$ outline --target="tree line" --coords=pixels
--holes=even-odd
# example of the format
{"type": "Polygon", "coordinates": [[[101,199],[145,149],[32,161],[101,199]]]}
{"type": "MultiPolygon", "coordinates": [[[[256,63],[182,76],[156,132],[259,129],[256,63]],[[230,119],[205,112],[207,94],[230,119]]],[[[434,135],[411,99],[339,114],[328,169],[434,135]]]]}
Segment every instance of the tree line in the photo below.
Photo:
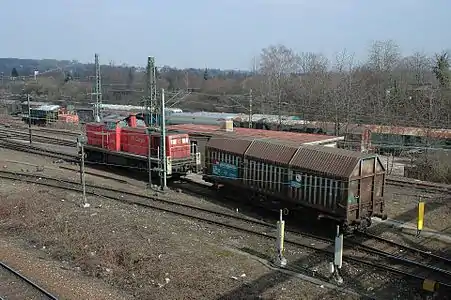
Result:
{"type": "MultiPolygon", "coordinates": [[[[179,69],[166,66],[157,69],[157,85],[173,93],[183,90],[196,91],[185,95],[178,105],[185,109],[248,112],[251,89],[254,113],[294,114],[308,120],[335,122],[337,134],[341,134],[349,123],[365,123],[404,126],[449,127],[451,123],[450,60],[448,53],[444,52],[429,56],[420,52],[402,57],[400,47],[393,41],[374,41],[365,60],[359,62],[351,51],[343,50],[330,59],[319,53],[298,52],[283,45],[272,45],[262,50],[261,54],[250,62],[250,71],[230,71],[214,69],[179,69]]],[[[93,86],[94,65],[70,61],[61,62],[49,60],[42,61],[47,69],[57,69],[50,72],[43,70],[38,61],[28,60],[17,61],[21,68],[10,63],[4,63],[0,58],[0,68],[7,66],[12,75],[23,75],[20,70],[40,70],[41,74],[37,81],[29,80],[10,82],[2,81],[1,89],[11,92],[31,92],[44,97],[83,102],[89,101],[93,86]]],[[[110,64],[101,66],[104,100],[114,103],[139,104],[145,95],[146,86],[144,69],[110,64]]]]}
{"type": "Polygon", "coordinates": [[[262,110],[284,112],[297,111],[307,119],[330,121],[338,124],[359,123],[410,126],[437,127],[449,127],[451,123],[450,64],[448,53],[443,52],[430,57],[419,52],[407,57],[402,57],[399,47],[392,41],[375,41],[370,50],[367,60],[359,63],[352,52],[344,50],[336,55],[335,59],[331,61],[320,54],[310,53],[298,53],[282,45],[268,47],[263,50],[258,68],[261,78],[256,86],[262,98],[262,110]]]}

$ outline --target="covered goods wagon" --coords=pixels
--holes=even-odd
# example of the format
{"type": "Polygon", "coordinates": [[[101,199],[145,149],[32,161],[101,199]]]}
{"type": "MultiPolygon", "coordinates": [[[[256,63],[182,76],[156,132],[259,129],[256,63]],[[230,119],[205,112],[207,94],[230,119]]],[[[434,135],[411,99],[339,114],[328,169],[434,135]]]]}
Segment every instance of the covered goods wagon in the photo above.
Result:
{"type": "Polygon", "coordinates": [[[237,188],[247,192],[253,198],[265,203],[279,203],[280,208],[298,209],[303,208],[313,209],[319,218],[327,218],[335,220],[346,226],[352,226],[357,225],[365,227],[371,225],[371,217],[375,216],[385,218],[384,195],[385,170],[380,160],[377,156],[346,150],[319,146],[301,145],[273,140],[228,138],[213,138],[206,144],[205,155],[205,169],[204,180],[211,182],[218,186],[233,187],[235,192],[237,188]]]}

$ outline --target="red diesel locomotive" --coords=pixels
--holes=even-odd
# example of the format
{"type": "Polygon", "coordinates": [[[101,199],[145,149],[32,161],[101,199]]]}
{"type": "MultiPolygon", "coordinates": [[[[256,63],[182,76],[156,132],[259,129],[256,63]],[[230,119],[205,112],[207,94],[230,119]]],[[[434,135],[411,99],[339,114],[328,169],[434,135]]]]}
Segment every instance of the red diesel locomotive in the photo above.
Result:
{"type": "MultiPolygon", "coordinates": [[[[136,168],[140,170],[148,170],[149,155],[150,153],[151,168],[160,168],[159,148],[161,144],[161,136],[160,132],[149,132],[145,125],[138,126],[136,115],[131,115],[126,118],[106,118],[100,123],[86,123],[85,132],[87,139],[86,144],[84,148],[87,161],[110,165],[136,168]]],[[[201,165],[201,156],[195,147],[190,144],[189,134],[174,134],[168,133],[166,136],[166,155],[167,177],[179,177],[185,175],[189,172],[197,172],[201,165]]]]}

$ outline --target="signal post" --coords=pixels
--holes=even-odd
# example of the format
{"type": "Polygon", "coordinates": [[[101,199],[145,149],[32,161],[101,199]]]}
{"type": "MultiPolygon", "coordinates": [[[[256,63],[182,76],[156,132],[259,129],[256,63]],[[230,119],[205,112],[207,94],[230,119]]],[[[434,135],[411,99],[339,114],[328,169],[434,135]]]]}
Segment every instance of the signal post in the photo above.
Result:
{"type": "Polygon", "coordinates": [[[85,154],[84,149],[84,145],[86,142],[86,136],[82,135],[77,138],[77,145],[79,149],[80,157],[80,174],[82,189],[83,196],[82,197],[82,202],[81,207],[86,208],[90,206],[90,205],[91,204],[87,203],[86,192],[85,171],[85,157],[84,159],[85,154]]]}

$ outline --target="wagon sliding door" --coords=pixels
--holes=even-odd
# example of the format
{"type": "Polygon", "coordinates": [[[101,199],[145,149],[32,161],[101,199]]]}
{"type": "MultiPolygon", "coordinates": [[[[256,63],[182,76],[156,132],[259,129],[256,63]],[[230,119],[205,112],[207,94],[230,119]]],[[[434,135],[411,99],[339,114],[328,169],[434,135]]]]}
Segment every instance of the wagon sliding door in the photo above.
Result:
{"type": "Polygon", "coordinates": [[[269,193],[274,194],[282,194],[288,180],[288,169],[283,167],[276,164],[271,164],[264,161],[257,160],[251,159],[247,159],[245,165],[247,166],[244,177],[246,184],[250,186],[255,189],[269,193]]]}

